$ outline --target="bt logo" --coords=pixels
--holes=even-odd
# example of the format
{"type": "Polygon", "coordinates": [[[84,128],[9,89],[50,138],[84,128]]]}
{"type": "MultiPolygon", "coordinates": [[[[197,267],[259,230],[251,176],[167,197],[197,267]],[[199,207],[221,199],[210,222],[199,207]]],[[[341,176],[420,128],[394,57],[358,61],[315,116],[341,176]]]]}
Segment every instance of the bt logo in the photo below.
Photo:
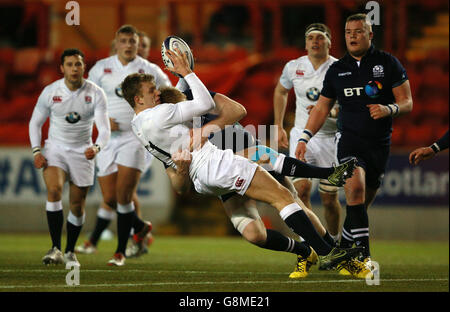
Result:
{"type": "Polygon", "coordinates": [[[369,81],[365,87],[347,88],[344,89],[344,95],[347,97],[357,96],[361,96],[362,94],[362,90],[364,90],[365,94],[371,98],[377,98],[380,94],[381,91],[383,87],[381,83],[377,81],[369,81]]]}

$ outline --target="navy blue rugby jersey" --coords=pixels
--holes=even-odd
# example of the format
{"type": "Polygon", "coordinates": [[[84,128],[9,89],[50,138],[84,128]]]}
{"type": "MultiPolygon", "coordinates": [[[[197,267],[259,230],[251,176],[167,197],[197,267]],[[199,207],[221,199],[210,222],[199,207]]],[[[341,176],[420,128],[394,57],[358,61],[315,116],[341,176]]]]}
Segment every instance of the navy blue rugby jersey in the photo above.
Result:
{"type": "Polygon", "coordinates": [[[356,59],[355,59],[348,53],[342,58],[330,66],[325,77],[321,94],[328,98],[337,99],[340,107],[337,123],[338,130],[341,132],[349,132],[363,139],[372,141],[378,144],[389,144],[392,130],[392,117],[388,117],[377,120],[371,119],[369,108],[365,105],[372,104],[381,104],[386,105],[394,103],[395,99],[393,94],[392,89],[402,84],[408,79],[406,71],[397,58],[386,52],[375,49],[373,44],[362,58],[359,67],[356,59]]]}

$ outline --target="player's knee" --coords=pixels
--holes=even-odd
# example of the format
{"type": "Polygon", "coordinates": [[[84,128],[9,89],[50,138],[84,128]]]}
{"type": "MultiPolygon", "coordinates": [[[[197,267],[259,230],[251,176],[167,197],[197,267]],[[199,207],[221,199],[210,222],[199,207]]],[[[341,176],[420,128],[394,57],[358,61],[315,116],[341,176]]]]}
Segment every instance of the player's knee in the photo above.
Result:
{"type": "Polygon", "coordinates": [[[325,209],[330,210],[334,210],[332,211],[339,209],[340,204],[339,203],[337,194],[328,194],[324,196],[322,194],[321,199],[322,203],[325,208],[325,209]]]}
{"type": "Polygon", "coordinates": [[[115,209],[117,205],[117,202],[115,197],[113,196],[104,196],[104,202],[108,207],[109,208],[115,209]]]}
{"type": "MultiPolygon", "coordinates": [[[[297,190],[298,196],[302,201],[305,199],[309,199],[311,191],[312,185],[311,187],[311,183],[304,183],[299,181],[295,185],[295,189],[297,190]]],[[[306,180],[302,180],[300,181],[304,181],[306,180]]]]}
{"type": "Polygon", "coordinates": [[[61,199],[62,195],[63,187],[59,185],[52,185],[54,186],[49,186],[47,190],[48,198],[51,199],[53,200],[51,201],[58,201],[61,199]]]}
{"type": "Polygon", "coordinates": [[[242,233],[243,237],[249,242],[255,245],[260,246],[264,246],[267,238],[267,235],[264,227],[261,227],[256,224],[256,222],[253,222],[248,225],[247,226],[242,233]]]}

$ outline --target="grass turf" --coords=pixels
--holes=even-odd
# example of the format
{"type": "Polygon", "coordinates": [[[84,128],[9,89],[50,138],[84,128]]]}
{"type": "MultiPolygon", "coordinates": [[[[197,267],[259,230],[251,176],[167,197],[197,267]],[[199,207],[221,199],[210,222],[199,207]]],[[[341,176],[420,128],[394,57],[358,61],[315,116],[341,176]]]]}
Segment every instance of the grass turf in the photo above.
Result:
{"type": "MultiPolygon", "coordinates": [[[[44,266],[40,260],[50,247],[50,239],[48,234],[0,234],[0,292],[46,292],[50,291],[65,292],[205,292],[374,292],[448,292],[449,256],[449,242],[373,241],[371,246],[372,256],[380,265],[380,285],[367,286],[366,281],[340,275],[333,271],[320,271],[313,267],[308,277],[301,280],[291,280],[287,277],[294,267],[296,258],[293,254],[264,250],[251,245],[238,237],[193,237],[157,236],[147,255],[134,259],[128,259],[124,267],[110,267],[106,265],[115,248],[115,241],[100,241],[98,252],[94,255],[77,255],[81,265],[79,286],[66,286],[66,266],[44,266]]],[[[80,237],[79,244],[83,241],[85,237],[80,237]]],[[[63,250],[66,243],[63,238],[63,250]]]]}

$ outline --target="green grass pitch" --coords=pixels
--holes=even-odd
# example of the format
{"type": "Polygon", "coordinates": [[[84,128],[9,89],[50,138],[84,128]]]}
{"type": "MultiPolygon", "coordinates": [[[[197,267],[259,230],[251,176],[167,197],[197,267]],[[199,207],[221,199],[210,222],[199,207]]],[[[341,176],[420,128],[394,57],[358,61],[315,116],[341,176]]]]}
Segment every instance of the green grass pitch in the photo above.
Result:
{"type": "MultiPolygon", "coordinates": [[[[240,237],[200,237],[156,236],[148,254],[136,259],[128,259],[124,267],[110,267],[106,265],[116,246],[116,241],[101,241],[96,255],[78,255],[80,266],[80,286],[66,286],[66,266],[44,266],[40,260],[50,247],[50,239],[48,234],[9,234],[1,233],[0,238],[0,292],[130,292],[317,292],[449,292],[449,242],[372,241],[372,258],[380,264],[380,285],[367,285],[365,280],[342,276],[333,271],[319,271],[315,265],[307,278],[300,280],[290,280],[288,276],[294,266],[296,257],[292,254],[265,250],[256,247],[246,242],[240,237]]],[[[83,235],[78,242],[85,240],[83,235]]],[[[63,238],[63,249],[66,242],[63,238]]]]}

